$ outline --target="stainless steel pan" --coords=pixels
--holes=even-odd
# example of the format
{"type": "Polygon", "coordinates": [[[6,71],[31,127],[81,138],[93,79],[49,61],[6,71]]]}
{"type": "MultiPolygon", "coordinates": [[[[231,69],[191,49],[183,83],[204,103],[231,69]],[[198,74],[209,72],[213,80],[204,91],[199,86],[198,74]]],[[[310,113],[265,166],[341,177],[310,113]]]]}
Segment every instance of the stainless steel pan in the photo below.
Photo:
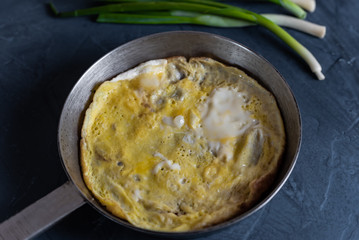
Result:
{"type": "Polygon", "coordinates": [[[29,238],[39,233],[86,202],[90,204],[102,214],[121,225],[143,232],[169,237],[185,237],[208,233],[231,225],[245,218],[265,205],[279,190],[287,179],[295,164],[300,146],[301,140],[301,125],[300,114],[294,97],[289,87],[283,78],[269,62],[244,46],[227,38],[207,33],[197,32],[168,32],[148,36],[132,41],[117,48],[106,55],[89,68],[78,81],[70,93],[64,105],[60,120],[58,132],[58,145],[64,169],[69,177],[69,181],[43,198],[23,210],[0,225],[0,238],[7,239],[20,239],[29,238]],[[202,230],[178,233],[170,233],[145,230],[135,227],[127,222],[112,215],[94,199],[83,181],[79,161],[79,148],[80,130],[82,123],[84,111],[89,105],[95,86],[104,81],[147,60],[170,57],[173,56],[183,56],[187,57],[200,56],[206,56],[243,69],[255,78],[276,97],[284,121],[287,138],[286,149],[277,178],[273,186],[258,204],[246,212],[220,224],[202,230]]]}

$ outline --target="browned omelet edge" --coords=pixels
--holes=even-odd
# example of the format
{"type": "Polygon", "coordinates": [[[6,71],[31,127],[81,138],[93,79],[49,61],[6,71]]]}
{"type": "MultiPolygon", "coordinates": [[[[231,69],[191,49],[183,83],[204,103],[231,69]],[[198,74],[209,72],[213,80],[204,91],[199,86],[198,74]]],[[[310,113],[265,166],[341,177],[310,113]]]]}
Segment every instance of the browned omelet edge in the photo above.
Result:
{"type": "MultiPolygon", "coordinates": [[[[216,225],[235,217],[247,211],[260,201],[264,194],[268,192],[276,179],[278,170],[281,164],[284,152],[285,152],[286,138],[285,128],[283,122],[282,115],[280,121],[281,119],[284,135],[284,145],[282,149],[282,152],[278,159],[277,164],[270,172],[252,181],[249,186],[250,192],[249,196],[246,201],[238,204],[238,212],[234,213],[232,217],[228,216],[222,218],[215,221],[212,225],[216,225]]],[[[92,110],[94,96],[92,96],[90,107],[87,108],[81,130],[80,151],[80,164],[84,181],[91,193],[111,214],[122,219],[127,220],[126,216],[120,205],[117,202],[106,199],[97,194],[93,190],[91,180],[89,176],[89,168],[85,160],[86,144],[86,130],[88,127],[90,117],[88,113],[92,110]]],[[[181,61],[185,61],[189,62],[191,59],[196,60],[212,60],[216,61],[225,67],[232,67],[241,71],[248,76],[242,69],[230,65],[224,64],[219,60],[214,59],[210,57],[192,57],[188,58],[181,56],[174,56],[166,58],[161,58],[169,61],[177,59],[181,61]]],[[[266,89],[254,78],[250,77],[257,87],[261,88],[270,93],[273,98],[280,113],[280,110],[276,100],[272,93],[266,89]]],[[[127,70],[127,71],[138,66],[138,65],[127,70]]]]}
{"type": "Polygon", "coordinates": [[[87,174],[89,173],[89,169],[84,159],[85,159],[84,155],[86,150],[86,144],[84,139],[83,137],[80,141],[80,159],[82,171],[82,175],[85,183],[87,187],[90,191],[100,203],[106,207],[106,209],[114,215],[122,219],[128,220],[127,219],[124,213],[120,207],[118,203],[115,202],[108,199],[102,198],[101,196],[97,194],[93,191],[90,177],[87,174]]]}

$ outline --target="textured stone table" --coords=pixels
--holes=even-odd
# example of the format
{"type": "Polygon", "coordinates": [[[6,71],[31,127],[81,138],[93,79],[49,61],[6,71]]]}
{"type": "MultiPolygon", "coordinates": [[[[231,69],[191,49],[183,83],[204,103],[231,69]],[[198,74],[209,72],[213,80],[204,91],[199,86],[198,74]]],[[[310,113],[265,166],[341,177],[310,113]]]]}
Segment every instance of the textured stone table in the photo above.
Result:
{"type": "MultiPolygon", "coordinates": [[[[67,179],[60,162],[57,150],[57,126],[62,106],[69,91],[84,71],[101,56],[118,46],[129,41],[149,34],[173,30],[194,30],[215,33],[238,41],[262,55],[274,65],[287,80],[297,99],[302,116],[303,132],[302,148],[295,169],[285,186],[269,204],[237,225],[202,239],[359,239],[359,44],[359,2],[355,0],[340,1],[334,0],[318,1],[315,13],[308,15],[308,20],[328,26],[325,39],[319,39],[294,31],[288,31],[312,51],[322,65],[326,81],[317,81],[300,58],[272,34],[263,28],[222,29],[187,25],[160,26],[150,26],[99,24],[88,18],[55,19],[51,17],[44,0],[1,0],[0,6],[0,223],[9,217],[64,183],[67,179]]],[[[35,239],[153,239],[153,237],[141,234],[120,226],[104,217],[86,204],[40,235],[35,239]]],[[[284,12],[278,6],[262,3],[243,5],[259,12],[284,12]]],[[[77,1],[54,1],[60,10],[69,10],[86,5],[85,0],[77,1]]]]}

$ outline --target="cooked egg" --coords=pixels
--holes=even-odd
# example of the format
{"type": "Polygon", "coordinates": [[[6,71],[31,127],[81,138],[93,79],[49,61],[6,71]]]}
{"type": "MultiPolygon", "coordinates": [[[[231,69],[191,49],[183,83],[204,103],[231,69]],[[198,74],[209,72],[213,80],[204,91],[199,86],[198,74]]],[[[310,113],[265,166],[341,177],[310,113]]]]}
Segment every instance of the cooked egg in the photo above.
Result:
{"type": "Polygon", "coordinates": [[[199,229],[219,223],[248,210],[269,187],[278,166],[285,144],[285,134],[280,112],[274,97],[254,80],[237,68],[228,66],[209,58],[192,58],[187,60],[181,56],[167,59],[153,60],[142,64],[105,82],[97,89],[90,106],[86,112],[82,130],[81,149],[81,162],[84,180],[95,197],[113,214],[139,227],[159,231],[185,231],[199,229]]]}

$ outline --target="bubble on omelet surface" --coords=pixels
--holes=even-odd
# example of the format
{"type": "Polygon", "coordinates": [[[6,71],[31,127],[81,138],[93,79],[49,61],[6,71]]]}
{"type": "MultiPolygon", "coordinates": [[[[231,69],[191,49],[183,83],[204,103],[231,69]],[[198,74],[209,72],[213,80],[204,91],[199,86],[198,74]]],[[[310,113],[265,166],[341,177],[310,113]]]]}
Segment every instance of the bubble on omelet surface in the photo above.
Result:
{"type": "Polygon", "coordinates": [[[162,231],[185,231],[199,229],[219,223],[235,216],[249,209],[268,188],[275,173],[285,146],[285,135],[281,116],[274,97],[254,80],[237,68],[226,66],[210,58],[192,58],[187,60],[181,56],[167,59],[152,60],[142,64],[105,82],[97,89],[92,102],[86,113],[82,129],[81,150],[81,162],[84,180],[95,197],[113,214],[141,228],[162,231]]]}

